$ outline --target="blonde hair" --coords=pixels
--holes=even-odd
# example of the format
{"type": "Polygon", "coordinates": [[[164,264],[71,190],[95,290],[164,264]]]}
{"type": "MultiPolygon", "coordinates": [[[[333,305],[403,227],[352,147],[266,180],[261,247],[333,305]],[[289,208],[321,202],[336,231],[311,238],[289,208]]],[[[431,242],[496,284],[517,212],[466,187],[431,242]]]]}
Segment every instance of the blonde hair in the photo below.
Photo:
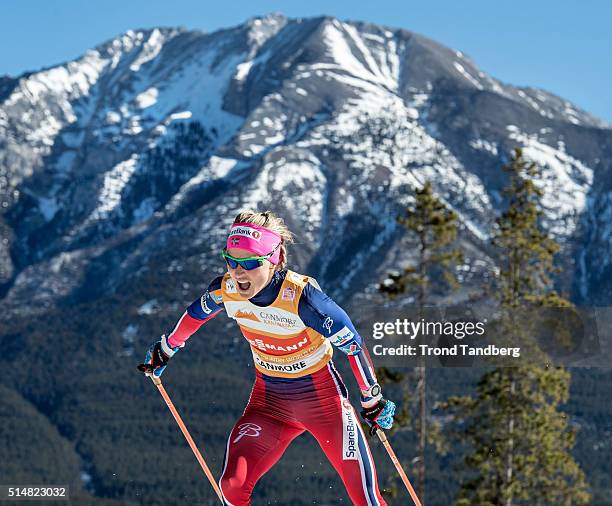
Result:
{"type": "Polygon", "coordinates": [[[239,213],[234,219],[233,224],[240,223],[250,223],[267,228],[281,235],[280,258],[275,270],[281,270],[285,268],[287,263],[287,244],[294,242],[293,235],[289,230],[283,219],[277,216],[270,211],[256,212],[250,210],[246,210],[239,213]]]}

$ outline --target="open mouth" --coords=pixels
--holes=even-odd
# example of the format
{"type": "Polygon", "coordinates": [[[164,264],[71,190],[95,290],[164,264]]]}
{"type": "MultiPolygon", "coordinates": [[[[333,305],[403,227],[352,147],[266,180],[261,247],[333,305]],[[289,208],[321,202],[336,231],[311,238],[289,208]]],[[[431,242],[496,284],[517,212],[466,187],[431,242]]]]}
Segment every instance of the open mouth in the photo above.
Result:
{"type": "Polygon", "coordinates": [[[249,282],[243,282],[237,281],[238,288],[242,291],[247,291],[250,287],[251,283],[249,282]]]}

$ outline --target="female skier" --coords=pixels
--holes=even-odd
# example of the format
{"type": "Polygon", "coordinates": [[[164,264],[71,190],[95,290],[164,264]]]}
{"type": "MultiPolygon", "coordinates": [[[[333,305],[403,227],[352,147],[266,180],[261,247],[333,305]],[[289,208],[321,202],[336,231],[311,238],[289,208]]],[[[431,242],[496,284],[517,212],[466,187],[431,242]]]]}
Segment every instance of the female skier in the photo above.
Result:
{"type": "Polygon", "coordinates": [[[169,361],[197,329],[224,309],[229,317],[235,319],[250,345],[256,369],[256,378],[247,406],[231,432],[227,443],[222,476],[219,484],[227,506],[249,506],[252,492],[259,478],[275,464],[293,439],[306,430],[313,435],[340,476],[353,503],[360,506],[382,506],[386,504],[379,491],[374,463],[365,437],[348,397],[347,390],[331,359],[334,345],[346,354],[361,391],[362,415],[373,431],[393,426],[394,402],[383,399],[369,356],[362,340],[345,312],[323,293],[315,280],[287,269],[287,245],[293,239],[282,219],[269,212],[259,213],[248,211],[238,214],[230,229],[223,255],[229,272],[212,281],[203,295],[189,306],[171,333],[149,347],[142,370],[159,378],[169,361]]]}

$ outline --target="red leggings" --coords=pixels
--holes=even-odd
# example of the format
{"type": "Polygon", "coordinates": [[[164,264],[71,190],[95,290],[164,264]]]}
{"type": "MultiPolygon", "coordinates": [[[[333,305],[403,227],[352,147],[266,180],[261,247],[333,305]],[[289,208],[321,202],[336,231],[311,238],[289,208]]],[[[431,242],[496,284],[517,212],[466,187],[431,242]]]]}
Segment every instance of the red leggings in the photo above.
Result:
{"type": "Polygon", "coordinates": [[[377,479],[373,459],[356,413],[347,398],[346,388],[331,361],[326,367],[310,375],[294,379],[287,379],[268,376],[257,372],[256,380],[244,413],[235,425],[228,439],[220,486],[227,506],[249,506],[252,492],[259,478],[277,462],[293,439],[305,431],[313,435],[340,476],[353,503],[359,506],[386,506],[378,488],[377,479]]]}

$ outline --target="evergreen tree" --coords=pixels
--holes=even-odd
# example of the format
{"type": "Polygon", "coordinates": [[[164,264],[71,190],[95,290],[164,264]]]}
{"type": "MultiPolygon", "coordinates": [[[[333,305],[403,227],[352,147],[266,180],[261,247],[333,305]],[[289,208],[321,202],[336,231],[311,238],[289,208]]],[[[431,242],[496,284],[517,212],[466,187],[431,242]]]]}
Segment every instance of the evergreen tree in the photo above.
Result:
{"type": "MultiPolygon", "coordinates": [[[[379,285],[379,290],[392,298],[403,293],[413,293],[416,297],[419,320],[423,317],[433,279],[443,278],[448,287],[457,287],[457,282],[451,267],[462,260],[462,255],[459,249],[451,247],[457,236],[456,212],[448,209],[433,193],[432,186],[428,180],[422,188],[415,191],[415,205],[409,208],[406,215],[398,218],[398,222],[408,229],[418,239],[418,255],[415,265],[404,268],[399,272],[390,273],[387,281],[379,285]]],[[[416,369],[418,413],[416,421],[418,463],[417,468],[417,486],[419,498],[424,506],[425,503],[425,448],[428,441],[439,444],[434,425],[428,422],[426,399],[426,369],[421,358],[416,369]],[[433,431],[428,439],[428,427],[433,431]]],[[[408,417],[404,417],[400,422],[407,423],[408,417]]],[[[379,371],[384,378],[387,371],[379,371]]]]}
{"type": "MultiPolygon", "coordinates": [[[[465,457],[465,465],[469,471],[469,478],[463,482],[456,506],[572,505],[589,503],[589,496],[584,475],[570,453],[575,441],[575,432],[568,427],[567,416],[559,410],[560,404],[567,402],[569,395],[570,373],[562,368],[522,362],[521,365],[497,368],[483,375],[478,384],[475,397],[453,397],[443,407],[455,412],[461,440],[469,443],[472,452],[465,457]]],[[[507,210],[498,218],[493,243],[498,249],[502,261],[495,288],[507,327],[511,327],[519,335],[528,331],[528,323],[514,316],[520,308],[571,307],[570,303],[558,295],[552,287],[551,275],[556,272],[553,261],[559,246],[540,226],[541,211],[537,205],[542,192],[535,184],[538,174],[537,166],[523,158],[522,151],[516,148],[510,164],[503,168],[509,175],[509,184],[505,192],[509,202],[507,210]]]]}

